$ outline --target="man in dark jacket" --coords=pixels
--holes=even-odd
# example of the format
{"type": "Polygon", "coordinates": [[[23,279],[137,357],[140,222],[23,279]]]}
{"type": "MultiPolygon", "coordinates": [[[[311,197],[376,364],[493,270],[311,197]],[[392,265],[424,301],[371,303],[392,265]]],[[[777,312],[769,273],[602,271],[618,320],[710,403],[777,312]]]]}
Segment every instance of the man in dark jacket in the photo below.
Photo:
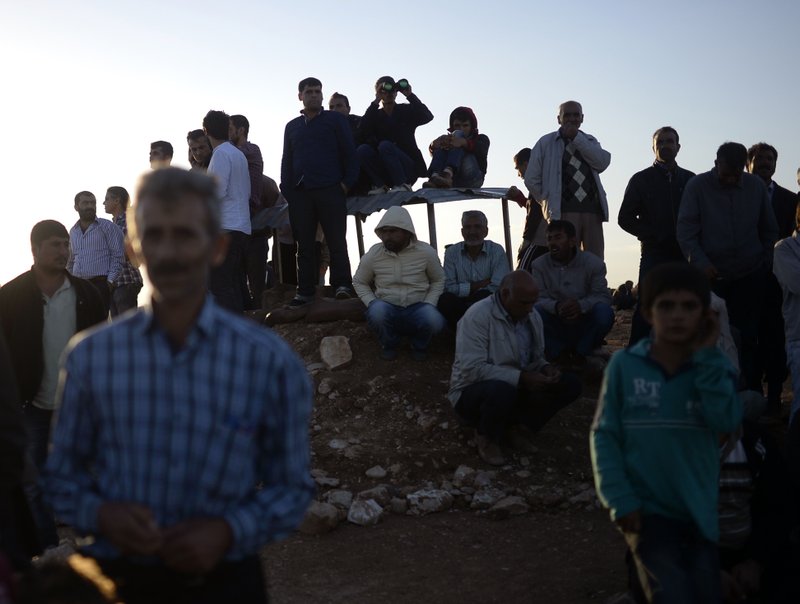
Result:
{"type": "MultiPolygon", "coordinates": [[[[663,263],[685,261],[676,237],[676,226],[679,207],[684,186],[695,174],[678,166],[675,158],[680,150],[679,136],[676,130],[668,125],[658,129],[653,135],[653,148],[655,160],[652,166],[633,175],[625,191],[618,217],[618,224],[624,230],[637,237],[641,243],[641,253],[639,283],[652,268],[663,263]]],[[[632,322],[629,345],[633,345],[649,333],[649,326],[641,315],[637,306],[632,322]]]]}
{"type": "Polygon", "coordinates": [[[413,92],[410,84],[404,79],[396,81],[391,76],[382,76],[375,84],[376,96],[362,117],[359,138],[364,143],[358,147],[357,152],[362,169],[367,173],[373,185],[372,194],[390,191],[412,191],[411,186],[418,177],[427,176],[427,166],[414,138],[416,128],[432,121],[433,115],[413,92]],[[406,97],[410,103],[399,105],[395,102],[398,91],[406,97]]]}
{"type": "MultiPolygon", "coordinates": [[[[0,317],[22,403],[29,459],[38,471],[46,460],[51,421],[54,413],[59,358],[72,335],[105,320],[107,312],[99,292],[91,282],[69,275],[65,268],[69,255],[69,235],[64,225],[52,220],[46,220],[36,224],[31,231],[31,248],[34,260],[32,268],[0,288],[0,317]]],[[[42,528],[53,522],[40,514],[39,491],[34,482],[25,486],[37,515],[45,546],[51,544],[54,539],[54,527],[42,528]]]]}

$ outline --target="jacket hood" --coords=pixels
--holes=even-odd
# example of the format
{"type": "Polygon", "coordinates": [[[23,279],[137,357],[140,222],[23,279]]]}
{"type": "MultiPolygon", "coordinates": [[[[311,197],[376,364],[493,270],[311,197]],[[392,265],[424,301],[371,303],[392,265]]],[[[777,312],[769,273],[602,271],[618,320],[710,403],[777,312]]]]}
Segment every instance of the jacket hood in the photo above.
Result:
{"type": "Polygon", "coordinates": [[[449,117],[449,131],[452,132],[453,130],[453,122],[457,113],[463,113],[467,114],[472,127],[472,131],[471,134],[477,136],[478,132],[478,122],[473,110],[471,108],[464,106],[459,106],[452,111],[449,117]]]}
{"type": "Polygon", "coordinates": [[[412,241],[416,241],[417,237],[415,231],[410,215],[406,209],[400,206],[393,206],[388,208],[375,229],[375,234],[381,227],[393,227],[405,230],[411,233],[412,237],[412,241]]]}

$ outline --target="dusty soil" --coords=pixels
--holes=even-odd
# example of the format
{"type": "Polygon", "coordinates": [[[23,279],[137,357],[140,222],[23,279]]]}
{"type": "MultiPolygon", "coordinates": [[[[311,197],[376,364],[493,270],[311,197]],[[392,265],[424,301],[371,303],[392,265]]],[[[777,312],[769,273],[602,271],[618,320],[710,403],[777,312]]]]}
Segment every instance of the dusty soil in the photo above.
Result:
{"type": "MultiPolygon", "coordinates": [[[[388,483],[401,495],[425,486],[439,486],[452,480],[455,469],[463,464],[479,470],[496,470],[493,485],[526,498],[532,509],[525,515],[496,521],[458,497],[451,511],[421,517],[387,514],[377,526],[363,527],[343,522],[333,532],[318,536],[296,535],[264,550],[272,600],[279,603],[332,602],[602,602],[625,587],[623,542],[596,501],[569,501],[592,486],[588,439],[599,384],[593,379],[584,380],[584,395],[554,418],[536,437],[537,454],[524,456],[515,453],[506,467],[493,469],[478,458],[468,431],[461,428],[445,396],[453,357],[453,335],[443,335],[433,342],[427,362],[414,362],[407,347],[393,363],[380,360],[378,344],[363,322],[311,323],[300,322],[278,325],[274,329],[293,345],[309,366],[318,389],[311,425],[312,465],[317,474],[340,481],[336,488],[357,491],[388,483]],[[319,341],[328,335],[346,335],[353,351],[354,361],[347,367],[330,372],[320,364],[319,341]],[[379,464],[389,472],[383,479],[369,479],[364,471],[379,464]]],[[[612,351],[627,341],[630,313],[622,313],[607,340],[612,351]]],[[[332,487],[320,486],[318,499],[332,487]]]]}

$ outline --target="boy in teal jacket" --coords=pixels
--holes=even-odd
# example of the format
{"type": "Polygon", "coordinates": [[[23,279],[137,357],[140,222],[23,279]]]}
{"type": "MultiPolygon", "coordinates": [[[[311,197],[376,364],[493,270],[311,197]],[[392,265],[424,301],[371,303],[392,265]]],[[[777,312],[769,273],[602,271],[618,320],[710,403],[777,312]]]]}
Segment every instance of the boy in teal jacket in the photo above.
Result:
{"type": "Polygon", "coordinates": [[[710,309],[710,285],[703,273],[687,264],[664,264],[648,274],[641,288],[642,312],[653,328],[653,337],[616,354],[607,367],[591,435],[591,454],[598,495],[625,536],[648,602],[719,602],[718,513],[719,438],[737,427],[741,420],[741,405],[736,395],[733,368],[715,345],[719,332],[719,321],[710,309]]]}

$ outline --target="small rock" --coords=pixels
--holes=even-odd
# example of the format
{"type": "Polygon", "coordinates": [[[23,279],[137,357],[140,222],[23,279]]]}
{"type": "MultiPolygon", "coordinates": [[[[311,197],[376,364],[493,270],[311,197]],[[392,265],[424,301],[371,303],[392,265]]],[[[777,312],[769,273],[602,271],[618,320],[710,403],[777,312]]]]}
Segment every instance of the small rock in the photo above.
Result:
{"type": "Polygon", "coordinates": [[[315,362],[315,363],[308,364],[306,368],[309,373],[313,373],[317,372],[326,368],[325,363],[315,362]]]}
{"type": "Polygon", "coordinates": [[[346,440],[342,439],[332,439],[328,444],[329,447],[336,450],[339,450],[347,448],[349,444],[346,440]]]}
{"type": "Polygon", "coordinates": [[[530,459],[527,457],[521,457],[520,459],[520,463],[521,465],[526,467],[530,465],[530,459]]]}
{"type": "Polygon", "coordinates": [[[532,475],[530,471],[526,470],[522,470],[515,473],[517,474],[515,475],[521,478],[528,478],[532,475]]]}
{"type": "Polygon", "coordinates": [[[315,468],[310,471],[311,476],[315,478],[327,476],[327,472],[324,470],[317,468],[315,468]]]}
{"type": "Polygon", "coordinates": [[[378,485],[378,486],[359,492],[356,497],[357,500],[368,500],[372,499],[382,506],[388,505],[391,500],[392,496],[390,489],[387,485],[378,485]]]}
{"type": "Polygon", "coordinates": [[[333,504],[314,501],[308,508],[302,523],[299,528],[300,532],[307,535],[316,535],[326,533],[334,529],[338,525],[339,519],[339,511],[333,504]]]}
{"type": "Polygon", "coordinates": [[[326,395],[332,391],[332,386],[330,380],[326,378],[322,380],[317,388],[317,392],[322,395],[326,395]]]}
{"type": "Polygon", "coordinates": [[[480,471],[475,474],[473,481],[473,485],[477,488],[482,488],[490,486],[492,481],[496,478],[496,473],[492,471],[480,471]]]}
{"type": "Polygon", "coordinates": [[[376,465],[366,470],[365,475],[370,478],[379,479],[384,478],[387,474],[386,470],[380,465],[376,465]]]}
{"type": "Polygon", "coordinates": [[[402,469],[402,464],[397,463],[393,464],[389,467],[389,472],[393,474],[395,474],[399,473],[402,469]]]}
{"type": "Polygon", "coordinates": [[[491,508],[497,502],[506,497],[506,493],[500,489],[494,488],[487,488],[477,492],[473,495],[470,507],[473,509],[483,510],[491,508]]]}
{"type": "Polygon", "coordinates": [[[327,491],[324,497],[327,503],[329,503],[340,509],[347,510],[353,502],[353,495],[350,491],[339,489],[327,491]]]}
{"type": "Polygon", "coordinates": [[[465,465],[459,465],[453,475],[452,482],[457,486],[467,485],[472,484],[476,471],[472,468],[465,465]]]}
{"type": "Polygon", "coordinates": [[[595,492],[593,488],[588,488],[575,495],[569,499],[569,503],[574,504],[578,504],[593,503],[595,499],[595,492]]]}
{"type": "Polygon", "coordinates": [[[390,509],[392,513],[397,514],[406,514],[408,507],[408,502],[405,498],[393,497],[390,502],[390,509]]]}
{"type": "Polygon", "coordinates": [[[430,431],[437,423],[437,418],[434,416],[420,414],[417,419],[417,424],[426,432],[430,431]]]}
{"type": "Polygon", "coordinates": [[[340,482],[341,481],[337,478],[321,476],[319,477],[315,477],[315,481],[319,486],[326,487],[334,487],[339,486],[340,482]]]}
{"type": "Polygon", "coordinates": [[[448,430],[449,428],[449,422],[444,422],[440,424],[439,423],[439,428],[443,430],[448,430]]]}
{"type": "Polygon", "coordinates": [[[374,525],[378,523],[384,509],[373,499],[368,500],[358,500],[353,502],[348,511],[347,520],[352,523],[363,526],[367,526],[374,525]]]}
{"type": "Polygon", "coordinates": [[[340,335],[338,336],[327,336],[322,339],[319,350],[323,362],[331,371],[346,366],[352,361],[353,355],[347,338],[340,335]]]}
{"type": "Polygon", "coordinates": [[[494,519],[504,519],[513,516],[525,514],[529,511],[529,506],[522,497],[516,496],[510,496],[500,500],[489,509],[488,515],[494,519]]]}
{"type": "Polygon", "coordinates": [[[407,500],[409,504],[409,513],[413,515],[421,516],[450,509],[453,503],[453,497],[449,492],[439,489],[422,489],[407,495],[407,500]]]}

